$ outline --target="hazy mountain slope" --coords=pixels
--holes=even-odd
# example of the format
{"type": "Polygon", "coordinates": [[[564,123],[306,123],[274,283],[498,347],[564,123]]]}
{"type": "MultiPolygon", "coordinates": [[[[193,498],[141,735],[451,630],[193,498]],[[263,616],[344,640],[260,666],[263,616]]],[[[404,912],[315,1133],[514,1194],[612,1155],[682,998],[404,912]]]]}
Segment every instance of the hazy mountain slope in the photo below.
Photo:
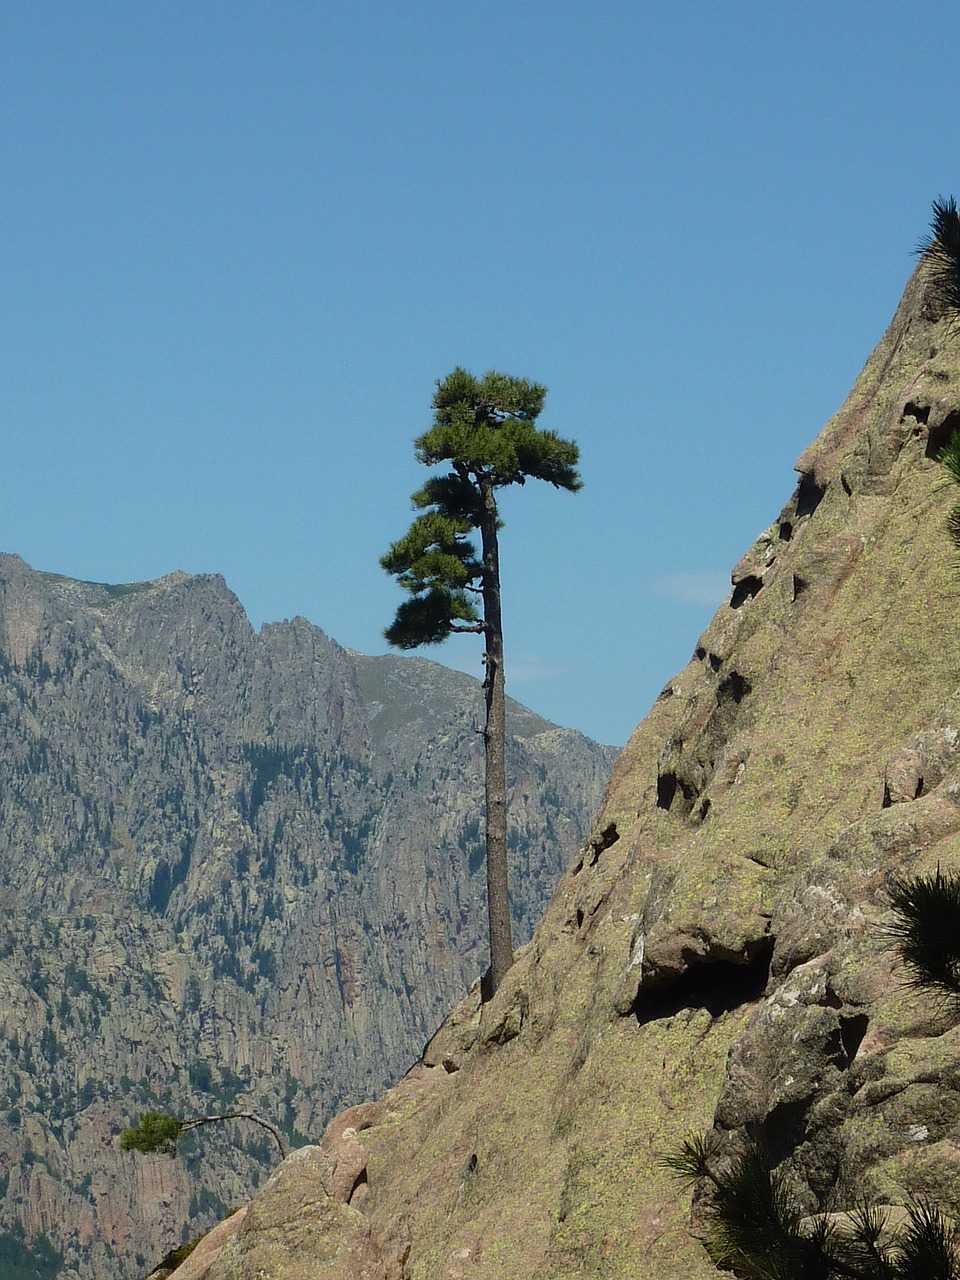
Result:
{"type": "Polygon", "coordinates": [[[746,1131],[764,1134],[792,1165],[809,1207],[849,1208],[860,1195],[901,1202],[911,1194],[931,1195],[955,1213],[960,1202],[960,1099],[955,1063],[960,1033],[925,1000],[906,990],[883,928],[885,879],[892,870],[960,869],[960,576],[943,524],[955,494],[933,457],[960,416],[960,343],[925,296],[921,268],[843,408],[799,461],[801,480],[791,500],[734,571],[734,592],[698,643],[690,664],[668,685],[618,761],[590,851],[563,879],[529,947],[489,1007],[463,1002],[428,1047],[422,1063],[381,1102],[349,1112],[332,1126],[321,1149],[300,1154],[254,1202],[209,1278],[361,1276],[492,1280],[592,1276],[691,1280],[716,1274],[688,1229],[687,1205],[657,1161],[683,1137],[715,1123],[724,1142],[746,1131]],[[295,1190],[311,1177],[316,1193],[317,1242],[307,1248],[292,1207],[295,1190]],[[335,1176],[359,1140],[366,1151],[366,1183],[344,1196],[335,1176]]]}
{"type": "MultiPolygon", "coordinates": [[[[116,1134],[139,1110],[160,1105],[201,1113],[241,1099],[297,1136],[317,1135],[336,1108],[379,1090],[407,1067],[442,1016],[485,966],[482,855],[482,749],[473,725],[482,697],[478,682],[428,663],[351,655],[301,618],[253,632],[237,600],[219,577],[174,574],[154,582],[109,588],[35,572],[13,555],[0,561],[0,1151],[9,1174],[0,1203],[0,1231],[21,1223],[29,1237],[45,1231],[81,1277],[134,1276],[181,1238],[248,1196],[273,1156],[258,1132],[203,1135],[203,1160],[144,1162],[116,1151],[116,1134]]],[[[517,918],[526,936],[596,810],[614,753],[514,707],[510,763],[517,918]]]]}

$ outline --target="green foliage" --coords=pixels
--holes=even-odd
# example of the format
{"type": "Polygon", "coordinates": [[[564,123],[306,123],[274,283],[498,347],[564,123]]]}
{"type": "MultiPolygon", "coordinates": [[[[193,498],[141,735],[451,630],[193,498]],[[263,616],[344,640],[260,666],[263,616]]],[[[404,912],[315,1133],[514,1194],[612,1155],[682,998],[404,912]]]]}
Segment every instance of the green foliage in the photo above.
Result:
{"type": "Polygon", "coordinates": [[[188,1066],[188,1079],[191,1086],[198,1091],[209,1093],[213,1092],[213,1073],[211,1065],[207,1061],[197,1058],[188,1066]]]}
{"type": "Polygon", "coordinates": [[[46,1024],[41,1035],[40,1046],[40,1052],[49,1064],[54,1064],[61,1055],[61,1047],[52,1026],[46,1024]]]}
{"type": "Polygon", "coordinates": [[[774,1168],[762,1147],[751,1142],[731,1159],[722,1161],[711,1138],[692,1137],[662,1163],[686,1185],[697,1181],[705,1188],[704,1211],[706,1222],[705,1245],[718,1269],[731,1271],[742,1280],[909,1280],[960,1280],[960,1238],[937,1210],[923,1203],[910,1206],[904,1227],[884,1233],[884,1220],[879,1210],[860,1204],[848,1216],[848,1225],[842,1232],[824,1214],[806,1217],[785,1173],[774,1168]]]}
{"type": "MultiPolygon", "coordinates": [[[[157,1266],[156,1270],[168,1273],[181,1265],[187,1259],[204,1237],[206,1233],[202,1232],[189,1241],[181,1244],[168,1252],[157,1266]]],[[[194,1217],[193,1204],[191,1200],[190,1216],[194,1217]]]]}
{"type": "Polygon", "coordinates": [[[143,1154],[161,1153],[174,1157],[177,1152],[177,1143],[183,1129],[183,1123],[173,1116],[163,1113],[141,1113],[138,1125],[122,1130],[120,1146],[122,1150],[135,1150],[143,1154]]]}
{"type": "Polygon", "coordinates": [[[479,380],[459,366],[438,387],[433,400],[434,426],[415,441],[417,458],[428,466],[450,461],[456,469],[445,498],[427,497],[429,504],[441,500],[446,507],[459,479],[466,504],[452,507],[460,514],[469,516],[469,496],[464,480],[484,472],[491,476],[495,487],[524,482],[526,478],[536,478],[571,491],[581,488],[577,467],[578,446],[534,425],[544,406],[546,387],[490,370],[479,380]]]}
{"type": "Polygon", "coordinates": [[[16,1234],[0,1233],[0,1277],[4,1280],[54,1280],[63,1265],[63,1258],[44,1233],[36,1236],[28,1247],[16,1234]]]}
{"type": "Polygon", "coordinates": [[[944,996],[960,1010],[960,875],[943,876],[939,868],[933,876],[893,877],[886,890],[896,919],[887,931],[909,972],[911,985],[944,996]]]}
{"type": "Polygon", "coordinates": [[[501,526],[493,495],[497,489],[534,478],[574,492],[580,488],[577,445],[535,425],[547,395],[544,386],[491,371],[479,379],[459,367],[438,385],[433,401],[434,425],[415,441],[416,458],[428,466],[449,463],[453,470],[430,478],[411,498],[419,513],[404,536],[381,558],[381,564],[413,598],[401,604],[386,636],[390,644],[402,650],[440,643],[454,631],[483,631],[486,627],[474,602],[485,567],[471,535],[486,522],[493,531],[501,526]]]}
{"type": "Polygon", "coordinates": [[[954,325],[960,324],[960,215],[954,197],[938,197],[933,204],[933,214],[929,234],[920,241],[917,251],[925,261],[934,293],[943,309],[954,325]]]}

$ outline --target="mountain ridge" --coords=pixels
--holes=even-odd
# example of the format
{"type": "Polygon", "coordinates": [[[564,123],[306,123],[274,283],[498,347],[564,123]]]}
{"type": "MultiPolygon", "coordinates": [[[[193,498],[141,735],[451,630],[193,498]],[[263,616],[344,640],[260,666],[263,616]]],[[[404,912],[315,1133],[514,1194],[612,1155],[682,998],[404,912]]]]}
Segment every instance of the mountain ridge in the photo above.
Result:
{"type": "MultiPolygon", "coordinates": [[[[0,925],[0,1050],[6,1094],[0,1093],[0,1152],[11,1174],[0,1198],[0,1231],[46,1232],[66,1258],[67,1276],[134,1276],[175,1242],[186,1223],[195,1231],[248,1194],[273,1158],[256,1136],[229,1133],[188,1145],[186,1162],[156,1165],[116,1150],[118,1130],[146,1109],[205,1111],[238,1099],[277,1119],[296,1142],[318,1134],[334,1109],[387,1084],[411,1062],[445,1010],[483,969],[482,755],[469,710],[482,699],[479,683],[459,672],[446,675],[429,717],[422,714],[422,691],[441,668],[389,666],[389,681],[302,618],[254,629],[221,575],[170,574],[147,583],[102,586],[35,572],[18,556],[0,555],[0,894],[8,910],[0,925]],[[392,732],[375,733],[361,687],[360,666],[377,686],[392,732]]],[[[515,921],[522,938],[584,835],[615,754],[570,731],[510,740],[515,921]]]]}

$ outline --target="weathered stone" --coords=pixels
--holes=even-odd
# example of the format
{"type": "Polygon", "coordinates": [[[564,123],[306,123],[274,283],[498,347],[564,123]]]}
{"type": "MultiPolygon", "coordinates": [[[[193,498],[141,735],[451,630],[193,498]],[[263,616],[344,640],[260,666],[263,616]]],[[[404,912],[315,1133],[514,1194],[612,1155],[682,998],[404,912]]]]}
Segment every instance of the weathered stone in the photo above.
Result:
{"type": "Polygon", "coordinates": [[[960,1031],[955,1012],[908,987],[888,931],[890,875],[960,871],[960,762],[957,755],[960,656],[955,559],[942,525],[954,497],[934,459],[938,434],[960,418],[960,339],[925,302],[922,266],[846,403],[800,460],[797,491],[735,572],[735,592],[702,636],[690,665],[670,682],[618,761],[595,832],[615,827],[619,839],[599,857],[582,856],[564,879],[530,945],[489,1011],[464,1004],[428,1045],[426,1074],[386,1094],[384,1118],[363,1132],[371,1173],[364,1215],[378,1239],[404,1224],[410,1278],[471,1276],[474,1280],[584,1275],[704,1280],[717,1272],[688,1230],[687,1206],[659,1162],[687,1136],[712,1127],[723,1152],[759,1135],[789,1174],[805,1211],[847,1213],[865,1196],[894,1211],[917,1195],[949,1207],[960,1199],[960,1031]],[[509,1026],[521,990],[527,998],[518,1035],[502,1035],[509,1026]]]}
{"type": "Polygon", "coordinates": [[[916,747],[905,747],[896,752],[887,762],[884,771],[884,789],[883,802],[885,806],[914,800],[920,795],[924,785],[925,760],[922,750],[916,747]]]}
{"type": "Polygon", "coordinates": [[[334,1162],[330,1186],[330,1193],[333,1198],[345,1204],[349,1204],[362,1179],[365,1181],[368,1155],[365,1148],[359,1138],[355,1129],[348,1127],[340,1132],[336,1140],[329,1149],[334,1162]]]}
{"type": "Polygon", "coordinates": [[[227,1242],[235,1236],[246,1216],[248,1207],[244,1206],[208,1232],[179,1267],[170,1274],[173,1280],[205,1280],[227,1242]]]}

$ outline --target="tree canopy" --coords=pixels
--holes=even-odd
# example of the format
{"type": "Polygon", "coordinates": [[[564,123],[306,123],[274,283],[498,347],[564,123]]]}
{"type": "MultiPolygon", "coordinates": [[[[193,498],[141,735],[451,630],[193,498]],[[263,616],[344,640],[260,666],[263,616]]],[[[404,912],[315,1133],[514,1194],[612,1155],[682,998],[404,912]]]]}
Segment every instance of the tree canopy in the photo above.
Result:
{"type": "Polygon", "coordinates": [[[535,425],[547,393],[542,385],[491,371],[479,379],[459,366],[438,385],[433,399],[434,425],[413,442],[417,459],[429,467],[450,463],[448,474],[433,476],[412,495],[413,506],[420,511],[406,534],[381,558],[381,564],[413,598],[401,604],[385,638],[395,647],[406,649],[443,642],[453,631],[483,632],[486,624],[478,608],[474,586],[484,578],[484,561],[470,537],[492,519],[494,532],[501,527],[494,494],[501,488],[535,478],[573,492],[580,488],[577,445],[535,425]]]}

